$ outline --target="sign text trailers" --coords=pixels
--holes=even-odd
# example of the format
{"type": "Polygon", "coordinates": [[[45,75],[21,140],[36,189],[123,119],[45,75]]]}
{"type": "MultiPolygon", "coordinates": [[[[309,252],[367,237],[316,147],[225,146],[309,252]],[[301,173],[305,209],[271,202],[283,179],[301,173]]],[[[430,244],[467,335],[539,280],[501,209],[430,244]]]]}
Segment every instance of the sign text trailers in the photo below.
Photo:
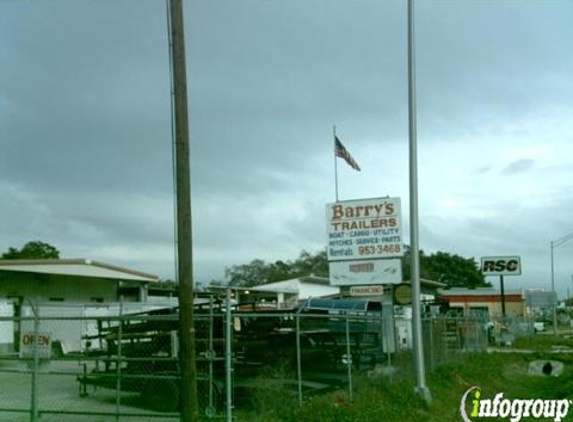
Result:
{"type": "Polygon", "coordinates": [[[351,201],[347,201],[327,204],[326,209],[328,241],[328,261],[336,261],[398,257],[403,255],[403,246],[401,224],[401,209],[400,198],[376,198],[351,201]]]}

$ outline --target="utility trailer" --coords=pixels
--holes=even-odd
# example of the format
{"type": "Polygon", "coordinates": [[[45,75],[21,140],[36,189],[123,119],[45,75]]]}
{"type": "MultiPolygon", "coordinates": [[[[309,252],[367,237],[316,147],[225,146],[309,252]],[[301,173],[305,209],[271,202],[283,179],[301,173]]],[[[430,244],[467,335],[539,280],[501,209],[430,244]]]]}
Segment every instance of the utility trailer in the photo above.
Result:
{"type": "MultiPolygon", "coordinates": [[[[236,401],[240,402],[254,387],[282,382],[286,389],[299,384],[307,396],[345,385],[348,365],[358,370],[370,367],[384,359],[394,342],[382,340],[387,329],[382,319],[382,308],[379,303],[335,300],[311,300],[294,309],[269,311],[245,310],[232,312],[233,387],[236,401]],[[271,382],[268,378],[269,367],[285,369],[285,377],[276,374],[271,382]],[[298,380],[294,375],[301,369],[305,376],[298,380]]],[[[156,411],[177,411],[179,406],[178,308],[167,308],[124,317],[120,325],[117,320],[99,324],[99,333],[85,340],[97,340],[104,345],[104,354],[97,359],[95,366],[79,377],[81,395],[87,396],[88,386],[143,393],[144,403],[156,411]]],[[[195,338],[197,362],[199,404],[208,414],[222,405],[225,375],[224,354],[224,309],[199,309],[195,310],[195,338]]],[[[387,337],[394,338],[393,328],[391,334],[386,333],[387,337]]]]}
{"type": "MultiPolygon", "coordinates": [[[[119,319],[105,319],[98,323],[99,334],[83,337],[87,341],[97,341],[104,344],[102,349],[94,360],[95,366],[89,369],[84,364],[84,373],[77,378],[80,385],[80,396],[88,397],[88,387],[115,389],[121,391],[142,393],[144,403],[153,410],[168,412],[178,411],[180,396],[180,376],[177,329],[178,325],[177,308],[164,308],[153,311],[129,315],[119,319]]],[[[197,318],[195,325],[197,336],[196,342],[199,404],[208,412],[220,405],[222,400],[222,355],[222,325],[218,324],[219,332],[210,331],[215,327],[209,327],[209,321],[203,318],[197,318]]]]}
{"type": "Polygon", "coordinates": [[[338,372],[347,369],[348,359],[353,357],[353,367],[359,369],[373,365],[386,359],[389,353],[395,353],[395,336],[392,319],[385,316],[391,309],[386,309],[378,302],[319,299],[310,299],[287,313],[283,310],[271,311],[245,311],[233,313],[234,318],[240,320],[240,330],[235,331],[233,348],[240,371],[240,363],[257,362],[261,365],[271,365],[280,361],[295,369],[298,360],[296,345],[300,344],[300,357],[304,371],[308,373],[308,368],[327,373],[338,372]]]}

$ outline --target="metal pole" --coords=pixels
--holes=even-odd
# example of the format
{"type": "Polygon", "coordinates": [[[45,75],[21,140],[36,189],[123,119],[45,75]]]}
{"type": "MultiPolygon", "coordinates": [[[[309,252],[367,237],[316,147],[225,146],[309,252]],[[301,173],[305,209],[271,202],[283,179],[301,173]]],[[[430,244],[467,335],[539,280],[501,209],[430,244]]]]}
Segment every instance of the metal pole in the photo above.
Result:
{"type": "Polygon", "coordinates": [[[408,75],[409,147],[410,207],[411,267],[412,309],[413,353],[417,384],[416,390],[427,403],[431,403],[431,394],[426,384],[421,323],[419,255],[419,228],[418,205],[418,176],[417,153],[417,141],[415,67],[415,43],[414,20],[414,0],[408,0],[408,75]]]}
{"type": "MultiPolygon", "coordinates": [[[[381,313],[380,334],[380,340],[383,352],[386,351],[387,359],[387,364],[390,374],[391,360],[391,354],[390,350],[391,346],[390,341],[390,336],[388,335],[385,336],[385,328],[389,328],[389,324],[385,320],[383,313],[381,313]]],[[[392,331],[394,342],[394,346],[396,345],[395,340],[395,330],[392,331]]]]}
{"type": "Polygon", "coordinates": [[[556,310],[557,304],[557,297],[555,289],[554,268],[554,249],[572,240],[573,240],[573,233],[550,242],[551,260],[551,287],[553,295],[553,316],[554,336],[557,336],[557,314],[556,310]]]}
{"type": "MultiPolygon", "coordinates": [[[[568,295],[569,300],[568,307],[572,307],[573,305],[573,303],[571,301],[571,296],[568,295]]],[[[573,287],[573,273],[571,276],[572,284],[573,287]]]]}
{"type": "Polygon", "coordinates": [[[433,320],[433,316],[430,316],[428,320],[429,328],[429,339],[430,345],[429,349],[430,365],[431,370],[435,370],[435,362],[434,349],[433,326],[434,328],[433,320]]]}
{"type": "Polygon", "coordinates": [[[179,359],[181,371],[181,422],[196,422],[199,418],[197,394],[197,378],[193,306],[194,292],[193,280],[192,233],[190,172],[188,115],[184,31],[182,0],[170,0],[171,43],[174,91],[175,132],[176,138],[175,142],[177,222],[177,239],[178,245],[177,252],[179,296],[179,320],[180,354],[179,359]]]}
{"type": "MultiPolygon", "coordinates": [[[[396,328],[396,321],[394,313],[394,308],[392,305],[392,312],[390,318],[391,318],[393,342],[393,351],[397,357],[398,355],[400,346],[399,341],[398,334],[396,328]]],[[[388,348],[388,364],[390,384],[393,382],[393,373],[392,368],[391,353],[392,353],[390,348],[388,348]]]]}
{"type": "Polygon", "coordinates": [[[300,329],[300,315],[297,314],[295,317],[296,319],[296,347],[297,369],[298,396],[299,406],[302,406],[303,402],[302,385],[302,369],[301,352],[300,329]]]}
{"type": "Polygon", "coordinates": [[[557,327],[556,304],[556,297],[554,277],[554,242],[552,241],[550,242],[551,260],[551,288],[553,296],[553,304],[552,308],[553,316],[553,332],[554,336],[557,336],[557,327]]]}
{"type": "Polygon", "coordinates": [[[504,283],[504,279],[503,275],[500,275],[500,284],[501,302],[502,318],[505,318],[506,314],[505,298],[504,283]]]}
{"type": "Polygon", "coordinates": [[[352,357],[350,345],[349,319],[349,315],[346,313],[346,347],[347,369],[348,382],[349,398],[352,402],[353,399],[353,395],[352,372],[352,357]]]}
{"type": "Polygon", "coordinates": [[[38,421],[39,414],[38,409],[38,379],[39,357],[38,345],[39,327],[39,311],[31,301],[30,305],[34,314],[34,333],[33,360],[32,381],[31,402],[31,406],[30,421],[34,422],[38,421]]]}
{"type": "Polygon", "coordinates": [[[214,313],[213,302],[214,298],[213,295],[210,295],[209,302],[209,343],[207,355],[209,356],[209,381],[208,392],[209,406],[207,412],[208,415],[213,416],[215,415],[214,397],[214,360],[215,356],[214,337],[214,313]]]}
{"type": "Polygon", "coordinates": [[[337,165],[336,144],[336,127],[337,126],[333,125],[333,140],[334,146],[333,150],[334,158],[334,162],[335,182],[335,202],[339,202],[338,178],[337,169],[337,165]]]}
{"type": "Polygon", "coordinates": [[[232,337],[231,332],[232,328],[231,317],[232,319],[231,308],[231,288],[228,284],[226,294],[226,310],[225,333],[225,346],[226,344],[225,354],[226,387],[226,414],[227,422],[232,422],[233,418],[232,413],[232,344],[232,337]]]}
{"type": "Polygon", "coordinates": [[[117,353],[116,362],[116,379],[115,412],[115,418],[116,422],[120,420],[121,391],[121,375],[122,357],[123,351],[122,347],[123,339],[123,295],[120,296],[118,327],[117,347],[116,351],[117,353]]]}

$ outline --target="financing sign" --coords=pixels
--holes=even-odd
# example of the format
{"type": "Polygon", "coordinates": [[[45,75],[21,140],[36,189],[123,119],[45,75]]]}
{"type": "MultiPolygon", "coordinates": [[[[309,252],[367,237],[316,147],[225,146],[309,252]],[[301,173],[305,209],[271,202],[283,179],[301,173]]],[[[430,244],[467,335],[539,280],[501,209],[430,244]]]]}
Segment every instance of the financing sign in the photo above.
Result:
{"type": "Polygon", "coordinates": [[[334,262],[330,262],[329,269],[331,285],[343,286],[362,285],[396,284],[402,282],[401,263],[399,259],[380,259],[376,260],[344,261],[334,262]]]}
{"type": "Polygon", "coordinates": [[[356,297],[357,296],[383,296],[384,292],[384,287],[381,285],[374,285],[370,286],[354,286],[350,287],[350,296],[356,297]]]}
{"type": "Polygon", "coordinates": [[[403,255],[403,245],[401,225],[401,211],[400,198],[377,198],[364,200],[346,201],[328,204],[326,208],[328,243],[327,253],[329,261],[335,261],[398,257],[403,255]]]}

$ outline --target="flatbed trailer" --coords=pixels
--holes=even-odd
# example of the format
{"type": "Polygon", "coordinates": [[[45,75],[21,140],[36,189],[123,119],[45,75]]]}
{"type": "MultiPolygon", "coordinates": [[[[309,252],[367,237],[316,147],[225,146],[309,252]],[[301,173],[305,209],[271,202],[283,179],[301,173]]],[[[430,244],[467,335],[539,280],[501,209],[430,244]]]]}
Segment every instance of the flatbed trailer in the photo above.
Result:
{"type": "MultiPolygon", "coordinates": [[[[336,316],[318,315],[314,318],[298,314],[296,310],[267,312],[233,311],[233,359],[233,388],[237,398],[262,385],[283,383],[286,388],[294,383],[305,392],[305,396],[343,386],[345,373],[349,363],[357,370],[374,365],[385,357],[380,340],[380,325],[360,323],[355,314],[350,322],[336,316]],[[265,369],[279,366],[288,368],[291,378],[265,376],[265,369]],[[299,360],[307,376],[298,380],[294,377],[299,360]],[[295,318],[307,318],[303,326],[295,327],[295,318]]],[[[99,324],[99,334],[84,339],[95,340],[104,345],[103,355],[96,360],[95,367],[78,377],[81,395],[87,396],[88,386],[142,393],[145,402],[150,408],[160,411],[177,411],[179,407],[179,390],[178,327],[177,308],[168,308],[145,313],[126,316],[118,321],[99,324]]],[[[207,412],[223,405],[225,378],[224,353],[224,326],[223,311],[197,313],[195,319],[196,359],[197,363],[199,403],[207,412]]]]}

